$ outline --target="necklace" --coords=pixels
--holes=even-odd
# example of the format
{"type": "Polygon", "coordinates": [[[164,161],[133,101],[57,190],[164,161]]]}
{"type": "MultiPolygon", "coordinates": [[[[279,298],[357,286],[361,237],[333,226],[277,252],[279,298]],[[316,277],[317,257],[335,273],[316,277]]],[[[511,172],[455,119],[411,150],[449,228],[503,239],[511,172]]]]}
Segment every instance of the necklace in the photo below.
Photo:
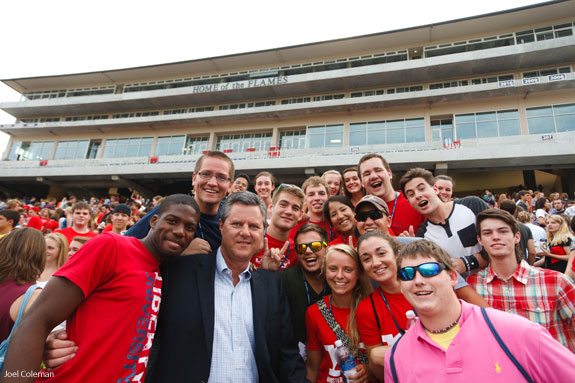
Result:
{"type": "Polygon", "coordinates": [[[445,333],[450,330],[458,324],[461,317],[461,313],[460,316],[453,322],[446,327],[439,330],[430,330],[423,326],[426,331],[433,334],[441,334],[445,333]]]}

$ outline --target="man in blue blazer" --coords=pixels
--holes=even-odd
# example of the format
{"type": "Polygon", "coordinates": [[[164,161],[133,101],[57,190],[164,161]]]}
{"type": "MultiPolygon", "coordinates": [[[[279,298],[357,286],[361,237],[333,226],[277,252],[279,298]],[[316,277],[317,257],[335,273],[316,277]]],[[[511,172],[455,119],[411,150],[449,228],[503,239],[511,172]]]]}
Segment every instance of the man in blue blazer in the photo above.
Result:
{"type": "Polygon", "coordinates": [[[239,192],[231,195],[221,207],[221,222],[222,244],[215,255],[203,254],[181,257],[165,265],[166,282],[163,287],[161,308],[156,337],[153,344],[146,376],[146,382],[287,382],[304,382],[306,371],[294,340],[286,294],[280,278],[275,273],[264,270],[250,271],[250,259],[264,247],[264,236],[266,209],[260,198],[249,192],[239,192]]]}

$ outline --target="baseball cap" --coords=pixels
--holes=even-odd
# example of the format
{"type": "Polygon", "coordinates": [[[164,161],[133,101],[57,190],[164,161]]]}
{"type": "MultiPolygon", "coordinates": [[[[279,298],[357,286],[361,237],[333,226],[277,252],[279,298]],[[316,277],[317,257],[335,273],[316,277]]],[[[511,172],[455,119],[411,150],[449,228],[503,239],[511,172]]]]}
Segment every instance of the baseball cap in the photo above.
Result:
{"type": "Polygon", "coordinates": [[[389,211],[386,203],[380,198],[374,195],[364,195],[366,196],[362,197],[355,207],[355,211],[358,211],[359,207],[363,205],[368,204],[373,206],[378,210],[383,212],[387,215],[389,215],[389,211]]]}
{"type": "Polygon", "coordinates": [[[113,211],[113,215],[115,213],[120,213],[125,214],[129,216],[131,215],[131,209],[125,204],[117,204],[113,211]]]}

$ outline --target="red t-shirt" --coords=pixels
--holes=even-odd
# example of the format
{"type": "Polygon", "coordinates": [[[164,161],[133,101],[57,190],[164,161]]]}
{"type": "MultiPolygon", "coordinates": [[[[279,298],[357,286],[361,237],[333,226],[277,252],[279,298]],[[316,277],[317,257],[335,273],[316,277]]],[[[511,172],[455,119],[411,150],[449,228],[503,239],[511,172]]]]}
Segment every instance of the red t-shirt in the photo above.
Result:
{"type": "Polygon", "coordinates": [[[97,236],[98,234],[92,231],[89,231],[85,233],[79,233],[72,228],[74,227],[69,227],[71,228],[67,228],[54,231],[63,235],[67,238],[69,244],[72,242],[73,238],[77,236],[88,237],[92,238],[97,236]]]}
{"type": "MultiPolygon", "coordinates": [[[[284,255],[280,269],[284,269],[293,266],[297,265],[297,254],[294,247],[294,242],[288,239],[290,242],[290,244],[284,255]]],[[[270,249],[274,248],[281,249],[285,245],[285,241],[280,241],[266,233],[266,237],[268,241],[268,248],[270,249]]],[[[262,249],[256,256],[252,257],[251,262],[259,268],[261,265],[264,249],[262,249]]]]}
{"type": "MultiPolygon", "coordinates": [[[[378,327],[371,300],[369,296],[361,301],[356,311],[356,321],[361,341],[368,346],[372,346],[380,344],[391,346],[400,337],[399,332],[386,305],[381,296],[381,289],[379,288],[372,293],[372,295],[381,328],[381,332],[378,327]]],[[[406,312],[413,309],[402,293],[392,294],[384,293],[391,310],[391,313],[400,327],[405,331],[407,327],[407,321],[406,312]]]]}
{"type": "Polygon", "coordinates": [[[32,228],[36,229],[40,231],[44,232],[45,230],[46,225],[50,223],[50,219],[39,217],[41,216],[34,216],[29,219],[26,226],[32,228]]]}
{"type": "Polygon", "coordinates": [[[408,201],[401,192],[396,192],[397,198],[388,202],[386,202],[390,213],[391,228],[396,235],[399,235],[405,231],[409,231],[409,226],[413,226],[414,233],[417,233],[421,225],[423,224],[425,217],[419,213],[410,205],[408,201]]]}
{"type": "MultiPolygon", "coordinates": [[[[337,338],[333,331],[321,313],[317,304],[313,304],[306,310],[306,321],[307,341],[306,346],[308,350],[322,350],[322,356],[317,383],[344,383],[344,377],[338,365],[335,353],[335,343],[337,338]]],[[[350,309],[344,309],[332,306],[333,316],[342,329],[347,333],[347,323],[350,312],[350,309]]],[[[330,296],[325,296],[323,299],[329,309],[330,306],[329,300],[330,296]]],[[[358,360],[356,358],[356,364],[360,364],[358,360]]]]}
{"type": "Polygon", "coordinates": [[[55,370],[52,378],[38,378],[36,382],[113,382],[144,381],[144,374],[156,327],[161,297],[161,278],[159,274],[159,262],[144,246],[139,239],[108,233],[88,242],[63,266],[53,275],[66,278],[82,289],[85,299],[67,320],[67,332],[70,340],[74,341],[78,347],[77,355],[55,370]]]}
{"type": "Polygon", "coordinates": [[[113,224],[109,224],[107,225],[103,228],[102,233],[111,232],[113,229],[113,224]]]}

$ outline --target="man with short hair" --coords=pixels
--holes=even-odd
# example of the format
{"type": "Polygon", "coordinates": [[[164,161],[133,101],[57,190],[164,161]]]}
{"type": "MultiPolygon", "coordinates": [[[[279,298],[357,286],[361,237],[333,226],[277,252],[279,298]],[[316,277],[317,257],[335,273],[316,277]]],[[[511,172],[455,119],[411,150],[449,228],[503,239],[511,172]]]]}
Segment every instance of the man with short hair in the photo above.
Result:
{"type": "Polygon", "coordinates": [[[0,210],[0,238],[7,234],[15,228],[18,223],[20,219],[20,214],[16,211],[3,209],[5,210],[0,210]]]}
{"type": "Polygon", "coordinates": [[[326,282],[324,273],[322,273],[322,262],[328,248],[328,236],[326,231],[320,226],[310,223],[306,223],[298,229],[295,238],[295,249],[298,261],[296,266],[280,271],[279,275],[283,280],[286,289],[290,310],[291,321],[295,338],[302,356],[306,354],[305,346],[307,339],[305,321],[305,314],[308,307],[316,302],[326,295],[330,294],[331,290],[326,282]]]}
{"type": "MultiPolygon", "coordinates": [[[[519,222],[520,241],[519,243],[521,250],[523,256],[527,262],[531,265],[535,262],[536,256],[536,251],[533,238],[533,235],[529,227],[524,224],[519,222]]],[[[510,200],[505,200],[500,203],[500,209],[506,211],[512,215],[516,220],[518,212],[517,205],[510,200]]]]}
{"type": "Polygon", "coordinates": [[[522,190],[518,192],[519,199],[515,205],[519,206],[525,210],[525,211],[530,212],[530,210],[528,206],[529,202],[530,195],[528,191],[526,190],[522,190]]]}
{"type": "Polygon", "coordinates": [[[11,340],[2,377],[2,382],[33,382],[41,363],[44,342],[49,332],[63,320],[67,320],[67,330],[70,340],[74,341],[78,346],[74,357],[55,370],[43,371],[42,382],[114,382],[143,381],[149,352],[155,333],[162,292],[162,278],[159,273],[160,263],[171,258],[177,258],[193,238],[199,216],[197,203],[189,196],[181,194],[167,197],[150,223],[151,229],[143,240],[109,233],[90,240],[64,265],[54,275],[15,331],[11,340]],[[17,374],[21,371],[26,371],[26,375],[17,374]]]}
{"type": "Polygon", "coordinates": [[[161,306],[158,332],[160,336],[154,341],[153,350],[157,352],[157,359],[150,362],[148,371],[150,382],[205,382],[209,383],[242,381],[246,383],[269,382],[304,382],[306,373],[305,367],[293,338],[286,292],[278,274],[265,270],[250,271],[250,259],[263,248],[266,208],[262,200],[253,193],[245,191],[231,194],[221,207],[220,227],[223,240],[215,255],[201,254],[175,259],[167,263],[165,272],[170,277],[163,290],[164,299],[161,306]]]}
{"type": "Polygon", "coordinates": [[[458,280],[450,255],[433,242],[420,239],[403,247],[397,258],[398,275],[401,291],[417,313],[419,320],[395,344],[391,351],[387,351],[385,363],[385,382],[487,382],[496,381],[518,382],[528,380],[519,368],[519,365],[533,382],[573,382],[573,367],[575,363],[575,356],[553,338],[545,328],[524,318],[494,309],[478,307],[457,299],[453,289],[458,280]],[[494,336],[496,331],[502,342],[494,336]],[[509,354],[504,351],[504,347],[510,350],[509,354]]]}
{"type": "Polygon", "coordinates": [[[497,209],[489,209],[478,214],[477,219],[478,240],[489,257],[490,262],[489,267],[469,277],[467,282],[494,308],[523,316],[545,327],[555,339],[575,353],[575,285],[563,274],[555,271],[529,266],[523,259],[516,246],[520,240],[519,227],[514,217],[506,211],[497,209]]]}
{"type": "Polygon", "coordinates": [[[70,244],[74,237],[79,236],[91,237],[92,238],[97,236],[98,234],[89,229],[89,225],[91,217],[90,208],[88,204],[84,202],[78,202],[73,205],[72,210],[72,226],[68,228],[56,230],[55,233],[59,233],[65,236],[70,244]]]}
{"type": "MultiPolygon", "coordinates": [[[[214,253],[221,243],[221,235],[219,227],[219,208],[231,185],[235,170],[232,160],[224,152],[211,151],[204,154],[197,160],[192,181],[194,187],[195,195],[193,196],[200,208],[200,220],[197,226],[195,238],[190,245],[190,248],[185,250],[182,255],[202,253],[214,253]]],[[[157,206],[125,233],[125,235],[140,238],[144,237],[149,229],[149,220],[157,211],[157,206]]]]}
{"type": "Polygon", "coordinates": [[[272,200],[272,210],[270,223],[265,232],[264,247],[257,255],[252,258],[252,263],[258,267],[262,266],[262,259],[267,248],[270,252],[270,256],[279,258],[279,264],[274,270],[283,269],[292,266],[297,262],[297,257],[293,243],[289,238],[290,232],[297,223],[301,217],[304,199],[303,191],[298,186],[287,184],[280,184],[278,188],[273,195],[272,200]]]}
{"type": "MultiPolygon", "coordinates": [[[[420,168],[414,168],[407,171],[400,181],[401,190],[413,208],[423,215],[426,219],[416,236],[435,242],[452,256],[455,268],[465,279],[470,272],[487,266],[487,262],[480,253],[482,247],[478,244],[475,226],[475,218],[477,213],[489,207],[478,197],[467,197],[458,199],[454,201],[445,202],[440,199],[434,186],[434,178],[430,171],[420,168]]],[[[461,279],[456,288],[458,297],[474,304],[486,306],[486,302],[461,279]]]]}
{"type": "Polygon", "coordinates": [[[248,175],[244,173],[239,173],[235,178],[230,190],[230,194],[233,193],[240,191],[245,191],[248,189],[249,185],[250,179],[248,175]]]}
{"type": "Polygon", "coordinates": [[[329,197],[329,187],[326,181],[318,176],[311,176],[304,181],[301,189],[303,190],[305,197],[305,201],[309,218],[301,221],[291,230],[289,238],[293,242],[297,230],[306,223],[312,223],[321,226],[328,234],[330,241],[335,234],[336,233],[332,233],[330,222],[325,220],[323,214],[323,207],[329,197]]]}
{"type": "Polygon", "coordinates": [[[130,222],[131,210],[129,206],[125,204],[117,204],[112,212],[111,220],[112,222],[109,231],[104,228],[104,232],[110,231],[116,234],[123,234],[126,230],[130,222]]]}
{"type": "Polygon", "coordinates": [[[400,235],[404,233],[416,233],[424,221],[424,217],[411,207],[409,203],[401,193],[394,190],[392,184],[392,172],[390,166],[383,156],[375,153],[371,153],[363,156],[358,163],[358,175],[367,194],[371,194],[377,196],[386,202],[390,213],[391,228],[395,235],[400,235]]]}

